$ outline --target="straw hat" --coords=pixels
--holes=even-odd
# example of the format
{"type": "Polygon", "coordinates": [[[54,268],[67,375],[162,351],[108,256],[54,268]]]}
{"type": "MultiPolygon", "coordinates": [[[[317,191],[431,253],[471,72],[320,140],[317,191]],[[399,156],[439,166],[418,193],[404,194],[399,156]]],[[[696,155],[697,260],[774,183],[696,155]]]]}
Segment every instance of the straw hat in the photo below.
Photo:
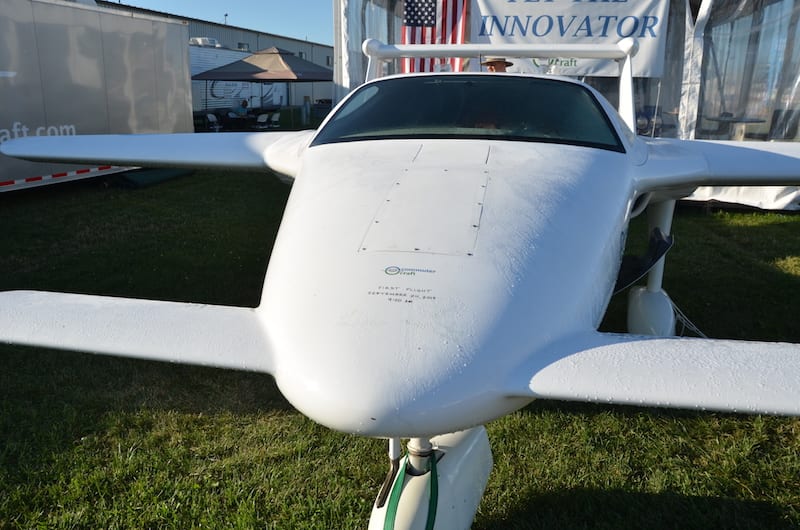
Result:
{"type": "Polygon", "coordinates": [[[504,57],[486,57],[484,61],[481,62],[481,65],[486,66],[492,63],[496,63],[501,62],[507,67],[513,66],[513,63],[509,61],[504,57]]]}

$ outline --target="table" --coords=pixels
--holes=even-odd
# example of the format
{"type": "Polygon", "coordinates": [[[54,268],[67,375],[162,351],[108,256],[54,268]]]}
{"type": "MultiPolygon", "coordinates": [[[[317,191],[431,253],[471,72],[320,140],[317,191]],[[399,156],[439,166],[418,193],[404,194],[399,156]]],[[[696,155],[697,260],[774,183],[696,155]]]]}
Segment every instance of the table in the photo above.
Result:
{"type": "Polygon", "coordinates": [[[722,125],[727,123],[727,130],[722,132],[722,126],[718,131],[719,134],[727,137],[732,140],[740,141],[744,140],[746,129],[748,124],[765,123],[766,120],[758,118],[728,116],[708,117],[707,120],[717,122],[722,125]]]}

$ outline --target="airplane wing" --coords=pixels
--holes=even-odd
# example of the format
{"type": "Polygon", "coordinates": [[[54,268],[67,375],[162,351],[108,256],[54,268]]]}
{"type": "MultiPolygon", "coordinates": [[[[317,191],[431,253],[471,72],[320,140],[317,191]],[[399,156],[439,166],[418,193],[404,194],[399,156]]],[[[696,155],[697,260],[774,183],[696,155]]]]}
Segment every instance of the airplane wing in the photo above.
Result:
{"type": "Polygon", "coordinates": [[[637,173],[637,183],[640,191],[665,191],[703,186],[792,185],[800,184],[800,142],[742,142],[664,139],[643,139],[648,147],[648,158],[637,173]]]}
{"type": "Polygon", "coordinates": [[[27,137],[11,140],[2,144],[0,150],[4,155],[35,161],[107,164],[121,166],[237,169],[254,170],[269,169],[294,178],[299,170],[300,157],[315,131],[306,131],[208,134],[183,133],[175,134],[93,135],[47,137],[27,137]]]}
{"type": "Polygon", "coordinates": [[[28,291],[0,292],[0,342],[164,361],[268,373],[272,372],[273,362],[266,336],[254,309],[246,308],[59,293],[28,291]]]}
{"type": "Polygon", "coordinates": [[[593,332],[554,344],[549,351],[532,359],[514,384],[517,389],[512,395],[565,400],[676,408],[788,415],[800,415],[800,345],[796,344],[685,338],[667,338],[593,332]]]}

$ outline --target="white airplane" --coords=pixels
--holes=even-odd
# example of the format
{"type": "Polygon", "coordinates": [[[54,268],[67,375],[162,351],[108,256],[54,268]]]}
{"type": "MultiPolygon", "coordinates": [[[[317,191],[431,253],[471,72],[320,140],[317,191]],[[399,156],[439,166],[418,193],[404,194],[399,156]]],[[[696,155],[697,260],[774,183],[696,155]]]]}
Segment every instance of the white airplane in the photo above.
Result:
{"type": "MultiPolygon", "coordinates": [[[[510,74],[454,73],[394,76],[370,80],[347,96],[316,131],[212,134],[24,138],[3,144],[2,153],[20,158],[135,166],[270,169],[294,180],[257,309],[17,290],[0,294],[0,340],[6,342],[270,373],[293,406],[314,420],[338,431],[388,439],[391,469],[374,507],[369,528],[468,528],[473,518],[493,463],[484,424],[522,407],[537,398],[787,415],[800,415],[800,345],[674,337],[673,304],[660,285],[674,201],[700,185],[800,185],[800,144],[707,142],[643,138],[631,133],[632,103],[624,102],[623,117],[595,90],[575,80],[510,74]],[[620,273],[629,220],[647,209],[653,233],[652,255],[634,273],[620,273]],[[653,266],[646,285],[630,290],[630,335],[597,332],[611,295],[653,266]]],[[[430,47],[387,46],[366,44],[374,72],[386,57],[432,54],[430,47]]],[[[578,55],[588,50],[515,49],[517,56],[578,55]]],[[[598,48],[628,65],[635,46],[598,48]]],[[[484,52],[478,45],[435,54],[484,52]]]]}

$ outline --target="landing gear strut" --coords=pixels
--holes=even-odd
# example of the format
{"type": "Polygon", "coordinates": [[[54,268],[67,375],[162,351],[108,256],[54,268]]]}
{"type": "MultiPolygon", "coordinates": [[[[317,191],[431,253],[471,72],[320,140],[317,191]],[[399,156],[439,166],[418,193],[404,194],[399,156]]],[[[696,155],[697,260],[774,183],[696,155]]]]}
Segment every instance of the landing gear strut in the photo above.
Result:
{"type": "MultiPolygon", "coordinates": [[[[663,336],[675,336],[675,329],[676,319],[672,301],[662,287],[664,268],[664,256],[649,270],[646,288],[641,286],[632,288],[629,292],[628,303],[628,332],[636,334],[663,336]]],[[[675,204],[674,199],[650,205],[647,211],[650,230],[657,228],[666,235],[670,233],[675,204]]]]}
{"type": "Polygon", "coordinates": [[[373,508],[369,530],[433,530],[454,529],[469,529],[476,512],[492,467],[492,457],[485,428],[481,426],[464,431],[438,436],[431,439],[413,438],[407,443],[405,456],[401,457],[400,439],[389,439],[390,470],[373,508]]]}

